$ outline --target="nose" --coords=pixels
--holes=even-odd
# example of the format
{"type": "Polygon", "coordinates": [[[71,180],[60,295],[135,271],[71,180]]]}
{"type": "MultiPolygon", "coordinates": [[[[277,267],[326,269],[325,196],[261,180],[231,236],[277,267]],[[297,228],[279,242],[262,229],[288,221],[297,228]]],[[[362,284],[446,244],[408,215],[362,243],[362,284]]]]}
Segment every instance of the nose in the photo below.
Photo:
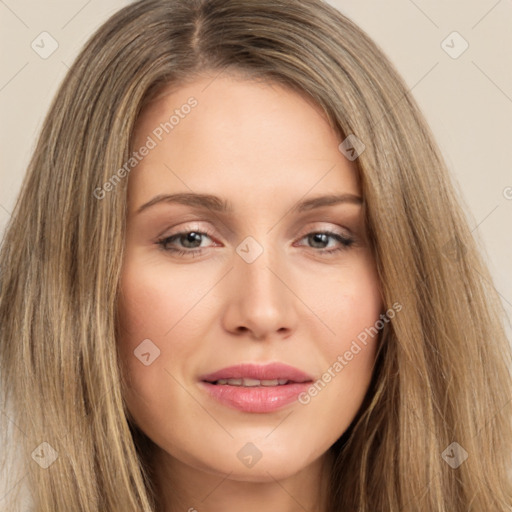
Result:
{"type": "Polygon", "coordinates": [[[249,263],[235,253],[234,258],[234,266],[225,283],[225,293],[227,298],[223,315],[223,325],[226,330],[237,335],[241,335],[245,333],[254,339],[261,340],[273,338],[288,338],[296,328],[298,316],[296,307],[298,300],[293,291],[293,284],[289,283],[291,274],[285,270],[285,262],[279,260],[265,248],[260,256],[253,262],[249,263]]]}

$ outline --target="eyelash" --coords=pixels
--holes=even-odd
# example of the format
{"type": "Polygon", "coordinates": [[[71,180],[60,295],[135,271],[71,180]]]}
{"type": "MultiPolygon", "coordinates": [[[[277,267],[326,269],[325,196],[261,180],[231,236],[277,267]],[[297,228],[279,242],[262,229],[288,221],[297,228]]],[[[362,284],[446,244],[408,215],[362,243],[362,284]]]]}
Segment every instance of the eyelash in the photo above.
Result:
{"type": "MultiPolygon", "coordinates": [[[[202,231],[190,229],[192,230],[180,232],[157,240],[156,244],[160,246],[163,251],[173,253],[179,256],[190,256],[192,257],[199,256],[202,252],[204,248],[198,248],[186,250],[166,247],[166,246],[174,240],[178,239],[183,235],[187,235],[191,233],[195,233],[201,235],[205,235],[211,238],[213,234],[207,229],[202,231]]],[[[335,239],[336,240],[341,243],[341,246],[333,249],[322,249],[315,251],[321,254],[331,255],[347,249],[355,243],[354,239],[329,231],[313,231],[303,236],[301,240],[311,235],[319,234],[323,234],[335,239]]]]}

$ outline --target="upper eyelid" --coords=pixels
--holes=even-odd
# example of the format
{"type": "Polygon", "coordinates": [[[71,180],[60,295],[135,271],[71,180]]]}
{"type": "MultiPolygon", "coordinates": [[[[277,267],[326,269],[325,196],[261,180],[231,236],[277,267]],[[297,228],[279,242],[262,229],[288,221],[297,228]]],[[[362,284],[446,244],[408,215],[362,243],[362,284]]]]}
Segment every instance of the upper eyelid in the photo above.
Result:
{"type": "MultiPolygon", "coordinates": [[[[181,234],[192,232],[198,232],[207,234],[209,236],[215,236],[213,232],[218,230],[208,227],[204,227],[197,225],[191,224],[193,225],[186,225],[171,233],[167,235],[162,234],[159,238],[165,238],[181,234]]],[[[325,221],[321,224],[331,224],[331,227],[322,227],[314,228],[316,227],[303,228],[306,235],[312,232],[336,231],[337,230],[347,231],[350,235],[353,232],[350,228],[337,225],[336,227],[332,228],[333,222],[325,222],[325,221]]],[[[314,224],[320,223],[319,221],[314,224]]],[[[230,230],[231,234],[233,232],[230,230]]]]}
{"type": "MultiPolygon", "coordinates": [[[[211,227],[212,223],[210,221],[206,221],[192,219],[192,220],[183,222],[178,224],[179,228],[175,226],[167,229],[163,233],[171,229],[176,229],[178,230],[167,236],[172,236],[176,234],[193,231],[204,232],[213,232],[211,231],[221,232],[225,230],[221,228],[211,227]],[[201,221],[205,223],[207,227],[200,226],[201,221]]],[[[321,227],[317,228],[313,227],[308,228],[304,227],[303,229],[308,233],[315,230],[322,231],[333,231],[337,229],[344,230],[350,232],[354,231],[346,225],[344,226],[339,225],[340,220],[336,221],[332,220],[330,221],[300,221],[301,226],[303,224],[311,225],[312,224],[316,225],[320,224],[325,225],[330,225],[330,227],[321,227]]],[[[229,228],[229,233],[233,235],[233,239],[237,237],[236,232],[229,228]]],[[[295,226],[300,223],[296,222],[287,230],[295,230],[295,226]]],[[[356,227],[359,224],[358,220],[355,224],[352,219],[348,222],[356,227]]],[[[226,236],[225,234],[221,236],[226,236]]]]}

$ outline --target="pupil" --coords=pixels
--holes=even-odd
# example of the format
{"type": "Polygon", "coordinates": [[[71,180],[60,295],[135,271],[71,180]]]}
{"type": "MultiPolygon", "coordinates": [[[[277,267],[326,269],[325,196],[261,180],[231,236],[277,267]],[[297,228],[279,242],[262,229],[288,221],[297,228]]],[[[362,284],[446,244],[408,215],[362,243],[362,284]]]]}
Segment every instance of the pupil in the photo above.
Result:
{"type": "Polygon", "coordinates": [[[318,243],[323,244],[327,243],[326,239],[327,235],[323,233],[317,233],[313,235],[313,239],[314,243],[320,242],[318,243]]]}
{"type": "Polygon", "coordinates": [[[193,232],[191,232],[186,235],[185,234],[185,239],[186,243],[184,244],[186,247],[189,242],[193,244],[195,241],[199,242],[199,246],[201,241],[200,239],[201,235],[199,233],[193,232]]]}

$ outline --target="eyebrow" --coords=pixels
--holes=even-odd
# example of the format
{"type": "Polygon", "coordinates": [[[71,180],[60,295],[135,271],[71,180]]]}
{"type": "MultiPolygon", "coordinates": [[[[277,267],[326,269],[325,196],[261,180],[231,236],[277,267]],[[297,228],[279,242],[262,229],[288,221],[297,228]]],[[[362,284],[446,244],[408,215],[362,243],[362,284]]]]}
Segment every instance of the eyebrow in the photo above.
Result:
{"type": "MultiPolygon", "coordinates": [[[[199,208],[212,210],[213,212],[226,213],[233,212],[233,207],[230,202],[217,196],[209,194],[189,193],[176,193],[174,194],[159,194],[139,207],[136,212],[138,214],[157,204],[164,203],[170,204],[176,203],[199,208]]],[[[315,197],[300,202],[293,207],[291,211],[298,212],[308,211],[317,208],[346,203],[360,205],[364,202],[361,197],[350,193],[336,195],[332,194],[315,197]]]]}

